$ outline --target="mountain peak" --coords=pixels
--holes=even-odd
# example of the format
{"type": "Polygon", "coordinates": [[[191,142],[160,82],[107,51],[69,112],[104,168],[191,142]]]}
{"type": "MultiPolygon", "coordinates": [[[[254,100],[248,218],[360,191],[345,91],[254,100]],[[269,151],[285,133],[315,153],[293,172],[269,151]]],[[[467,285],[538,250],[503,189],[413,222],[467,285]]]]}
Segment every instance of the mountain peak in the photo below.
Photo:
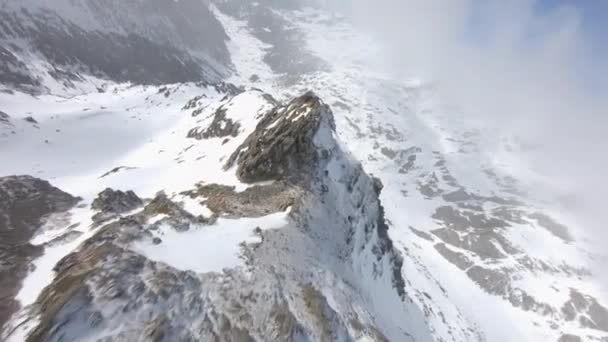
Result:
{"type": "Polygon", "coordinates": [[[297,177],[302,169],[315,165],[322,156],[323,146],[316,146],[315,137],[320,130],[320,125],[328,125],[331,131],[323,131],[322,135],[333,132],[333,114],[330,108],[322,102],[320,98],[310,91],[283,106],[278,106],[266,114],[260,121],[253,132],[233,154],[226,164],[225,168],[230,168],[234,163],[238,164],[237,175],[244,182],[251,183],[288,177],[297,177]]]}

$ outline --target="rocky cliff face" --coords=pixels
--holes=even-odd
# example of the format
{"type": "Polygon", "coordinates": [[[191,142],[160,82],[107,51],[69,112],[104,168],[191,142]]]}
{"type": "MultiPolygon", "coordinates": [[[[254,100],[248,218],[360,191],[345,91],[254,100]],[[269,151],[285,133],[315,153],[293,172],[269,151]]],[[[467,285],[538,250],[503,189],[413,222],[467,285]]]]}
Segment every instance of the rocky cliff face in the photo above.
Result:
{"type": "Polygon", "coordinates": [[[14,298],[20,287],[21,281],[27,274],[31,267],[31,261],[42,253],[43,247],[33,245],[29,242],[52,213],[65,212],[72,207],[80,200],[56,188],[47,182],[30,176],[10,176],[0,178],[0,261],[0,299],[0,328],[6,322],[20,305],[14,298]]]}
{"type": "Polygon", "coordinates": [[[9,0],[0,5],[0,61],[0,83],[7,87],[37,92],[55,84],[57,89],[73,87],[92,77],[107,80],[145,84],[154,84],[193,81],[216,81],[226,74],[230,61],[225,42],[228,38],[219,22],[211,12],[205,2],[196,0],[166,1],[153,0],[128,2],[111,0],[95,1],[62,0],[58,1],[15,1],[9,0]]]}

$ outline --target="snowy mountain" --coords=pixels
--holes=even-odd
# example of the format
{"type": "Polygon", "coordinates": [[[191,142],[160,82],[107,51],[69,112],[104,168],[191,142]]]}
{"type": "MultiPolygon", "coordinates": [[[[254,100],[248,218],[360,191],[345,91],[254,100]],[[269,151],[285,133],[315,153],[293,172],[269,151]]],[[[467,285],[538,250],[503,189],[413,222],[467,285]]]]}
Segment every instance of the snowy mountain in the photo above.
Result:
{"type": "Polygon", "coordinates": [[[382,46],[352,26],[348,19],[299,1],[143,1],[4,1],[0,6],[1,72],[0,117],[0,252],[3,261],[0,267],[0,337],[9,341],[608,341],[608,298],[591,266],[607,257],[603,249],[553,197],[529,185],[530,173],[517,157],[528,151],[515,137],[503,137],[491,127],[470,121],[439,99],[437,87],[424,80],[402,78],[373,64],[382,46]]]}
{"type": "Polygon", "coordinates": [[[61,0],[57,1],[21,0],[4,0],[0,6],[0,33],[2,66],[0,80],[4,87],[33,91],[56,90],[63,88],[77,88],[89,83],[100,84],[102,80],[148,84],[158,84],[204,80],[216,81],[226,74],[231,61],[225,46],[226,35],[221,25],[203,2],[196,0],[166,1],[97,1],[61,0]]]}

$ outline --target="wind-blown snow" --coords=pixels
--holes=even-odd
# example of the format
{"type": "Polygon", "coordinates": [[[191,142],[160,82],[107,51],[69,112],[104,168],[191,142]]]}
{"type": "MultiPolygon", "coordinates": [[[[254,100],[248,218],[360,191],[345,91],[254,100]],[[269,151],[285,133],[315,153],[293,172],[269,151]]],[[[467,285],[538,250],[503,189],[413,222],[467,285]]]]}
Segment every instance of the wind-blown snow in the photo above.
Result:
{"type": "Polygon", "coordinates": [[[251,218],[231,219],[221,218],[212,226],[199,226],[184,232],[179,232],[163,224],[155,235],[163,241],[157,245],[150,242],[136,242],[133,246],[134,250],[144,255],[151,260],[163,262],[180,270],[192,271],[200,273],[219,272],[226,268],[234,268],[243,264],[243,260],[240,255],[241,243],[249,243],[261,242],[259,235],[253,234],[256,228],[263,230],[278,229],[288,224],[287,212],[282,212],[258,218],[251,218]]]}

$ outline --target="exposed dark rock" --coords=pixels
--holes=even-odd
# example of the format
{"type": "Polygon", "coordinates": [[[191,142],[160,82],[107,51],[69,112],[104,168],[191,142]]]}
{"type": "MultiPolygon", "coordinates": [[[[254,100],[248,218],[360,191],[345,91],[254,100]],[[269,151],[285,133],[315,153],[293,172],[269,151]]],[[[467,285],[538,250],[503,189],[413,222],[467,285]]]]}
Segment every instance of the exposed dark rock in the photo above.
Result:
{"type": "Polygon", "coordinates": [[[384,155],[388,158],[390,159],[394,159],[397,155],[397,152],[393,150],[386,147],[382,147],[380,151],[384,155]]]}
{"type": "MultiPolygon", "coordinates": [[[[218,1],[214,3],[221,11],[227,14],[246,21],[252,34],[258,39],[270,46],[264,57],[264,61],[275,73],[284,75],[283,81],[287,84],[294,84],[304,75],[329,68],[324,61],[310,52],[306,49],[304,32],[290,24],[274,9],[278,7],[285,8],[284,1],[267,1],[253,3],[249,1],[218,1]]],[[[290,0],[291,3],[296,3],[290,0]]]]}
{"type": "Polygon", "coordinates": [[[309,314],[313,316],[313,322],[315,322],[315,330],[318,331],[319,337],[319,341],[335,341],[334,331],[333,327],[338,326],[340,330],[346,331],[346,327],[342,326],[337,314],[329,305],[325,296],[311,284],[308,284],[302,287],[302,295],[305,306],[309,314]]]}
{"type": "Polygon", "coordinates": [[[191,215],[178,205],[169,199],[164,192],[159,192],[152,201],[146,205],[143,211],[144,215],[152,216],[162,214],[173,216],[184,216],[191,215]]]}
{"type": "Polygon", "coordinates": [[[598,302],[595,298],[581,293],[575,289],[570,289],[570,300],[568,301],[562,306],[561,311],[566,319],[566,320],[571,321],[575,320],[578,316],[581,326],[608,332],[608,310],[598,302]]]}
{"type": "Polygon", "coordinates": [[[483,202],[492,202],[497,204],[506,205],[519,205],[520,203],[514,200],[510,200],[501,198],[496,196],[489,197],[481,196],[469,193],[464,188],[460,188],[453,192],[445,194],[441,197],[446,201],[451,202],[470,202],[474,201],[483,202]]]}
{"type": "Polygon", "coordinates": [[[0,178],[0,299],[0,332],[3,325],[18,308],[18,302],[13,299],[20,287],[22,279],[27,275],[28,266],[33,259],[41,254],[43,248],[29,243],[31,239],[49,214],[67,211],[73,207],[80,199],[72,196],[54,187],[46,181],[29,176],[11,176],[0,178]]]}
{"type": "Polygon", "coordinates": [[[439,170],[440,175],[442,180],[448,185],[452,187],[461,187],[450,171],[447,167],[445,158],[441,154],[441,153],[437,151],[433,151],[434,156],[437,161],[436,161],[435,165],[439,170]]]}
{"type": "MultiPolygon", "coordinates": [[[[388,233],[389,227],[386,221],[384,208],[379,200],[377,200],[378,210],[377,230],[378,240],[374,250],[379,261],[387,255],[390,261],[392,277],[393,287],[397,292],[401,299],[405,299],[406,294],[405,289],[406,284],[402,274],[403,258],[395,249],[393,245],[393,242],[388,233]]],[[[373,177],[372,182],[377,196],[379,196],[383,186],[380,179],[373,177]]]]}
{"type": "Polygon", "coordinates": [[[132,191],[122,192],[124,191],[107,188],[97,195],[99,196],[91,203],[91,208],[100,212],[93,217],[94,222],[100,222],[117,216],[118,215],[128,212],[138,207],[143,205],[143,201],[132,191]]]}
{"type": "MultiPolygon", "coordinates": [[[[40,295],[36,303],[36,309],[40,314],[40,321],[29,337],[28,341],[52,340],[65,332],[55,327],[72,324],[87,324],[92,328],[100,325],[108,318],[95,312],[91,300],[94,296],[88,282],[96,282],[95,291],[99,300],[117,299],[132,296],[133,302],[123,302],[125,312],[138,309],[139,304],[166,300],[173,293],[179,294],[183,288],[201,289],[200,281],[188,272],[179,272],[156,265],[144,257],[125,248],[131,242],[149,236],[145,228],[145,220],[160,213],[168,215],[172,222],[194,220],[194,217],[169,200],[163,193],[159,193],[142,211],[102,227],[77,250],[63,258],[54,268],[57,275],[53,281],[40,295]],[[92,318],[81,323],[71,315],[75,312],[92,318]],[[144,269],[155,273],[153,277],[143,284],[144,269]]],[[[145,330],[144,335],[153,338],[172,333],[177,327],[171,326],[172,321],[163,320],[163,312],[157,312],[156,319],[149,320],[149,324],[142,324],[139,328],[145,330]]],[[[159,238],[151,238],[152,243],[158,244],[162,242],[159,238]]],[[[78,339],[76,336],[64,335],[63,338],[78,339]]],[[[127,196],[124,192],[118,196],[127,196]]]]}
{"type": "Polygon", "coordinates": [[[474,266],[469,268],[466,274],[482,288],[489,293],[494,295],[503,296],[507,294],[510,285],[510,279],[507,273],[501,270],[496,270],[488,269],[478,266],[474,266]]]}
{"type": "Polygon", "coordinates": [[[157,215],[166,215],[169,217],[161,221],[168,223],[173,229],[180,231],[185,231],[189,230],[191,225],[196,224],[203,224],[208,225],[213,224],[216,220],[218,215],[214,215],[210,217],[196,216],[187,211],[178,204],[168,198],[164,192],[159,192],[152,201],[147,204],[140,215],[147,218],[153,217],[157,215]]]}
{"type": "Polygon", "coordinates": [[[328,107],[313,93],[309,92],[283,107],[277,107],[266,115],[257,126],[255,131],[251,134],[230,158],[225,167],[227,169],[238,163],[237,174],[240,180],[250,183],[289,177],[301,177],[303,169],[314,166],[321,157],[321,152],[314,146],[313,138],[324,115],[333,123],[333,117],[328,107]]]}
{"type": "Polygon", "coordinates": [[[536,220],[540,226],[548,230],[552,234],[566,242],[572,242],[573,239],[567,227],[557,222],[548,216],[544,214],[538,212],[528,216],[532,219],[536,220]]]}
{"type": "Polygon", "coordinates": [[[182,110],[190,110],[199,107],[199,101],[204,98],[207,97],[204,93],[203,95],[200,95],[196,96],[188,101],[182,108],[182,110]]]}
{"type": "Polygon", "coordinates": [[[29,117],[26,117],[23,119],[27,122],[35,124],[39,124],[38,123],[32,116],[27,116],[29,117]]]}
{"type": "Polygon", "coordinates": [[[10,117],[7,113],[0,111],[0,123],[7,124],[11,123],[10,122],[10,117]]]}
{"type": "Polygon", "coordinates": [[[496,217],[500,219],[508,222],[512,222],[518,224],[525,224],[528,222],[524,218],[525,212],[519,209],[507,206],[502,206],[492,210],[491,214],[496,217]]]}
{"type": "Polygon", "coordinates": [[[467,270],[467,275],[485,291],[491,294],[499,296],[508,301],[512,305],[521,309],[538,313],[546,316],[555,315],[555,309],[548,304],[536,301],[536,299],[520,289],[512,287],[510,275],[515,274],[513,270],[506,268],[491,269],[475,265],[467,270]]]}
{"type": "Polygon", "coordinates": [[[71,230],[57,237],[46,243],[45,242],[45,247],[50,247],[67,243],[71,242],[75,240],[80,237],[83,233],[79,231],[73,230],[71,230]]]}
{"type": "Polygon", "coordinates": [[[131,170],[136,169],[135,167],[123,166],[118,166],[120,167],[116,167],[100,176],[99,178],[104,178],[112,174],[117,173],[123,170],[131,170]]]}
{"type": "Polygon", "coordinates": [[[500,259],[507,257],[501,250],[512,248],[507,240],[501,235],[492,231],[471,232],[469,233],[459,232],[446,228],[433,230],[432,233],[446,243],[455,247],[464,249],[473,252],[482,258],[500,259]]]}
{"type": "Polygon", "coordinates": [[[392,142],[402,142],[405,140],[403,136],[395,127],[390,124],[386,124],[385,126],[377,125],[368,127],[372,133],[372,136],[384,136],[388,140],[392,142]]]}
{"type": "Polygon", "coordinates": [[[444,243],[434,244],[435,249],[447,260],[451,263],[455,265],[462,270],[465,270],[472,266],[475,264],[471,261],[462,253],[453,251],[447,247],[444,243]]]}
{"type": "Polygon", "coordinates": [[[449,228],[457,230],[466,230],[467,228],[486,229],[502,228],[510,226],[507,222],[495,218],[489,217],[481,213],[475,213],[468,211],[460,211],[450,206],[443,206],[438,208],[432,217],[444,223],[449,228]]]}
{"type": "Polygon", "coordinates": [[[416,229],[415,228],[410,226],[410,230],[419,237],[424,239],[428,241],[433,241],[433,237],[429,234],[423,231],[416,229]]]}
{"type": "Polygon", "coordinates": [[[533,297],[524,291],[520,289],[515,288],[511,288],[506,299],[514,306],[522,309],[526,311],[531,311],[547,316],[554,315],[556,314],[556,310],[548,304],[539,302],[533,297]]]}
{"type": "Polygon", "coordinates": [[[237,86],[231,83],[222,82],[218,82],[213,84],[214,89],[219,93],[225,93],[227,97],[228,96],[234,97],[244,92],[245,88],[241,86],[237,86]]]}
{"type": "Polygon", "coordinates": [[[581,337],[575,335],[569,334],[564,334],[559,338],[558,342],[582,342],[582,341],[581,337]]]}
{"type": "Polygon", "coordinates": [[[293,206],[302,195],[302,190],[296,186],[291,186],[284,182],[278,181],[268,185],[258,185],[248,188],[242,192],[236,192],[233,187],[214,184],[198,185],[196,190],[191,191],[184,193],[193,198],[198,197],[204,197],[207,199],[203,202],[212,211],[218,215],[225,214],[238,217],[258,217],[287,210],[289,207],[293,206]]]}
{"type": "Polygon", "coordinates": [[[188,138],[203,139],[230,137],[228,136],[235,137],[239,134],[240,124],[234,122],[229,118],[226,117],[227,108],[221,107],[216,110],[213,116],[213,120],[207,128],[201,132],[196,128],[190,130],[188,134],[188,138]]]}
{"type": "Polygon", "coordinates": [[[423,180],[419,181],[418,185],[418,189],[422,195],[428,198],[433,198],[438,196],[442,194],[443,190],[438,187],[439,180],[434,172],[423,180]]]}
{"type": "Polygon", "coordinates": [[[415,163],[416,159],[417,158],[415,154],[413,155],[408,156],[407,161],[406,163],[402,165],[398,172],[402,174],[406,174],[407,173],[414,168],[415,163]]]}

